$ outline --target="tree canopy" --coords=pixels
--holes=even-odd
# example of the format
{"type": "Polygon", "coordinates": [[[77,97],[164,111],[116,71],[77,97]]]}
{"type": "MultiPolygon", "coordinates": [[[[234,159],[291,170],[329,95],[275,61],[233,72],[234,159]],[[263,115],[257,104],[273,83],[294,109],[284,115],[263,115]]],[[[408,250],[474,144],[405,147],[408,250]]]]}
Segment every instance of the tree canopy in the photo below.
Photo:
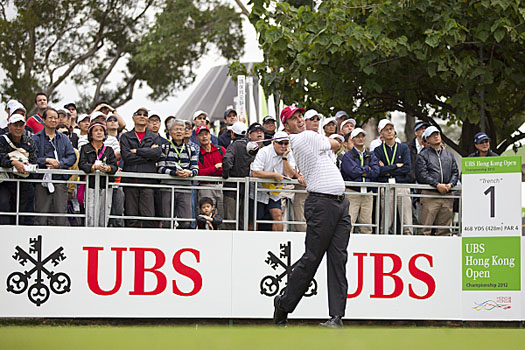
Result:
{"type": "Polygon", "coordinates": [[[462,137],[459,145],[444,136],[449,145],[464,155],[471,151],[473,136],[484,124],[499,153],[518,140],[525,138],[525,134],[516,131],[525,119],[525,9],[519,0],[491,0],[465,1],[445,0],[391,1],[337,0],[322,1],[313,9],[308,6],[294,6],[287,2],[264,0],[252,0],[253,5],[250,19],[259,34],[259,42],[264,54],[264,60],[257,72],[267,93],[279,93],[286,103],[297,102],[327,113],[336,109],[345,109],[361,121],[396,110],[435,124],[438,117],[462,127],[462,137]]]}
{"type": "Polygon", "coordinates": [[[43,91],[50,95],[56,94],[60,86],[71,80],[79,89],[82,101],[77,101],[87,107],[102,97],[116,107],[130,100],[137,85],[146,84],[152,89],[151,98],[158,100],[172,95],[174,91],[187,87],[195,78],[194,70],[200,58],[212,48],[216,48],[222,56],[232,59],[242,54],[244,45],[241,16],[230,6],[219,0],[143,0],[135,1],[113,0],[67,0],[57,1],[35,0],[0,0],[0,69],[6,76],[0,83],[3,97],[18,99],[28,107],[33,105],[34,94],[38,91],[43,91]]]}

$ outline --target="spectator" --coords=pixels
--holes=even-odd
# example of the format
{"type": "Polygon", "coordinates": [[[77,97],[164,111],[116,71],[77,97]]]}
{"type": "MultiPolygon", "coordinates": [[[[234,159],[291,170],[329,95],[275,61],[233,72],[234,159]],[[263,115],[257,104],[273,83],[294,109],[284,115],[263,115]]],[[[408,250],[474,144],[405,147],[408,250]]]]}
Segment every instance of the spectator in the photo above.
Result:
{"type": "MultiPolygon", "coordinates": [[[[261,141],[264,137],[264,127],[259,123],[253,123],[248,130],[243,122],[236,122],[232,127],[232,134],[233,141],[228,147],[223,158],[223,165],[222,178],[227,179],[230,177],[245,177],[249,176],[250,166],[256,156],[250,155],[246,150],[247,141],[261,141]]],[[[239,206],[239,210],[236,215],[237,191],[224,191],[224,217],[228,220],[235,220],[236,216],[238,219],[238,225],[237,229],[244,229],[244,197],[245,187],[243,183],[238,184],[233,182],[224,182],[224,188],[238,189],[239,206]]],[[[225,228],[235,230],[235,224],[225,224],[225,228]]]]}
{"type": "Polygon", "coordinates": [[[479,132],[475,135],[474,140],[474,145],[476,149],[476,151],[468,156],[469,157],[487,157],[485,156],[492,157],[499,156],[498,154],[490,150],[490,139],[487,134],[486,134],[482,132],[479,132]]]}
{"type": "Polygon", "coordinates": [[[218,230],[222,222],[222,218],[217,212],[214,206],[212,199],[207,197],[202,197],[199,202],[200,213],[197,217],[197,227],[200,229],[214,230],[218,230]]]}
{"type": "Polygon", "coordinates": [[[64,108],[68,110],[71,114],[71,125],[70,125],[72,132],[77,126],[77,122],[78,117],[76,104],[74,103],[69,103],[65,105],[64,104],[64,108]]]}
{"type": "Polygon", "coordinates": [[[191,138],[193,131],[192,124],[190,121],[186,120],[185,121],[185,127],[184,142],[189,145],[193,147],[196,151],[198,155],[200,152],[200,146],[199,144],[192,141],[191,142],[191,138]]]}
{"type": "MultiPolygon", "coordinates": [[[[410,152],[407,145],[396,141],[396,135],[394,125],[389,119],[384,119],[379,122],[378,129],[383,140],[382,146],[379,146],[374,149],[375,154],[379,161],[380,168],[378,179],[379,182],[387,182],[392,184],[399,183],[410,183],[410,171],[411,167],[410,152]]],[[[398,214],[402,215],[404,226],[403,233],[408,234],[412,234],[413,230],[412,225],[412,207],[410,197],[404,197],[398,196],[397,201],[398,207],[398,211],[401,211],[401,202],[403,207],[403,212],[398,214]]],[[[397,229],[392,227],[393,219],[395,214],[393,206],[394,200],[394,192],[392,188],[390,195],[389,203],[385,204],[384,198],[384,191],[382,191],[382,197],[381,210],[383,214],[382,219],[381,231],[384,230],[385,213],[384,209],[386,204],[390,207],[387,225],[387,231],[395,233],[397,229]]],[[[396,195],[406,195],[410,193],[409,188],[397,188],[396,195]]]]}
{"type": "MultiPolygon", "coordinates": [[[[225,150],[222,146],[216,146],[211,143],[211,134],[209,130],[205,125],[201,125],[196,130],[196,135],[200,144],[200,150],[198,164],[200,176],[222,176],[222,163],[225,150]]],[[[222,183],[200,182],[207,187],[213,187],[210,189],[199,189],[199,198],[208,197],[214,201],[214,205],[217,209],[219,213],[223,213],[223,202],[222,183]]]]}
{"type": "MultiPolygon", "coordinates": [[[[77,159],[74,149],[67,136],[57,132],[58,114],[56,110],[49,107],[43,111],[42,118],[46,127],[33,136],[36,152],[38,167],[45,169],[67,169],[74,165],[77,159]]],[[[35,211],[41,213],[67,213],[67,207],[68,193],[66,183],[54,183],[50,180],[68,180],[71,175],[55,175],[45,174],[42,178],[49,181],[35,184],[35,211]]],[[[64,216],[56,216],[56,223],[60,226],[69,226],[68,218],[64,216]]],[[[44,216],[40,216],[35,219],[35,223],[40,226],[46,226],[48,222],[48,217],[44,216]]]]}
{"type": "MultiPolygon", "coordinates": [[[[108,135],[104,144],[112,148],[118,163],[118,167],[117,172],[121,171],[123,164],[121,156],[119,139],[120,139],[118,128],[118,120],[116,115],[109,113],[106,123],[108,135]]],[[[111,215],[120,216],[124,215],[124,195],[123,188],[118,185],[113,185],[113,190],[111,208],[111,215]]],[[[125,226],[123,220],[119,218],[113,218],[109,220],[109,226],[121,227],[125,226]]],[[[121,183],[121,177],[115,177],[115,183],[121,183]]]]}
{"type": "MultiPolygon", "coordinates": [[[[274,137],[276,130],[276,120],[273,116],[269,115],[268,115],[263,118],[263,123],[262,125],[265,131],[264,135],[264,139],[268,140],[274,137]]],[[[266,146],[270,144],[272,142],[270,141],[265,141],[263,144],[266,146]]]]}
{"type": "Polygon", "coordinates": [[[116,115],[110,113],[106,121],[107,135],[106,139],[103,144],[112,148],[118,162],[121,158],[118,130],[118,120],[116,115]]]}
{"type": "Polygon", "coordinates": [[[355,119],[350,118],[345,120],[340,124],[339,135],[344,136],[351,133],[355,128],[356,127],[356,123],[355,119]]]}
{"type": "MultiPolygon", "coordinates": [[[[107,135],[107,130],[105,125],[97,122],[91,124],[88,130],[88,137],[89,143],[83,146],[80,151],[79,169],[89,174],[98,171],[107,174],[115,175],[117,168],[117,161],[112,148],[105,145],[104,142],[107,135]]],[[[106,195],[106,190],[107,176],[100,176],[100,189],[98,193],[95,192],[95,180],[94,176],[88,176],[88,184],[87,189],[89,201],[88,200],[86,209],[88,226],[93,228],[95,215],[99,215],[98,226],[106,227],[107,223],[107,215],[110,215],[111,207],[112,195],[106,195]],[[95,211],[95,196],[99,197],[99,208],[98,212],[95,211]]]]}
{"type": "Polygon", "coordinates": [[[80,148],[85,145],[89,143],[88,136],[88,129],[90,125],[97,122],[106,126],[108,116],[102,112],[100,111],[94,111],[89,117],[89,123],[86,124],[86,121],[85,116],[81,123],[82,127],[86,128],[86,132],[79,137],[78,146],[80,148]]]}
{"type": "MultiPolygon", "coordinates": [[[[337,112],[336,113],[334,117],[334,118],[337,124],[337,130],[341,130],[341,124],[346,120],[350,118],[348,114],[345,111],[341,110],[337,112]]],[[[355,120],[354,122],[354,127],[355,125],[355,120]]]]}
{"type": "Polygon", "coordinates": [[[417,121],[414,128],[415,137],[411,142],[407,142],[407,146],[409,147],[411,158],[411,164],[412,164],[410,176],[411,178],[411,182],[415,182],[416,178],[415,171],[416,156],[425,148],[422,138],[425,130],[431,125],[429,123],[422,121],[417,121]]]}
{"type": "MultiPolygon", "coordinates": [[[[166,139],[170,140],[170,133],[168,125],[169,125],[171,121],[177,119],[173,116],[168,116],[165,120],[164,122],[165,126],[165,131],[166,139]]],[[[190,126],[190,131],[191,129],[191,122],[187,121],[184,122],[188,122],[190,126]]],[[[191,137],[191,132],[190,135],[189,137],[191,137]]],[[[185,142],[187,142],[186,140],[185,142]]]]}
{"type": "Polygon", "coordinates": [[[159,114],[153,112],[149,114],[149,115],[147,127],[149,130],[158,135],[160,139],[161,145],[168,144],[171,142],[166,138],[162,137],[159,132],[160,131],[161,123],[161,119],[159,115],[159,114]]]}
{"type": "Polygon", "coordinates": [[[310,130],[314,131],[318,133],[319,131],[319,126],[321,118],[320,114],[315,110],[311,109],[307,111],[306,112],[304,116],[306,128],[306,130],[310,130]]]}
{"type": "MultiPolygon", "coordinates": [[[[95,105],[95,106],[94,110],[90,113],[93,117],[94,112],[100,112],[105,115],[107,120],[107,117],[110,113],[115,115],[117,118],[119,126],[119,130],[123,130],[126,126],[126,123],[123,117],[122,117],[117,113],[116,109],[109,105],[107,101],[103,100],[99,100],[95,105]]],[[[91,122],[93,122],[95,118],[92,118],[91,122]]]]}
{"type": "MultiPolygon", "coordinates": [[[[252,176],[254,177],[273,180],[278,182],[282,181],[285,177],[291,178],[296,176],[294,156],[290,153],[288,134],[283,131],[275,134],[275,138],[280,138],[273,141],[272,145],[266,146],[259,150],[251,166],[252,176]]],[[[280,191],[257,191],[257,219],[262,219],[269,214],[272,220],[277,222],[272,224],[272,231],[283,231],[282,216],[281,197],[280,191]]],[[[277,189],[283,187],[272,183],[263,183],[262,186],[268,189],[277,189]]]]}
{"type": "MultiPolygon", "coordinates": [[[[25,119],[23,115],[15,113],[11,115],[8,121],[8,132],[0,137],[0,166],[3,168],[13,168],[18,174],[12,176],[17,176],[25,177],[29,176],[28,168],[32,165],[36,164],[36,155],[34,142],[32,138],[24,134],[25,130],[25,119]]],[[[16,182],[4,181],[0,183],[0,211],[5,212],[14,212],[16,208],[16,203],[18,199],[20,213],[33,212],[34,200],[34,188],[32,183],[24,182],[20,182],[20,192],[17,194],[17,186],[16,182]]],[[[0,218],[0,225],[15,224],[16,221],[14,216],[2,216],[0,218]]],[[[23,225],[33,225],[33,216],[29,216],[23,215],[20,219],[19,223],[23,225]]]]}
{"type": "MultiPolygon", "coordinates": [[[[177,178],[188,178],[198,175],[198,156],[194,148],[184,142],[185,130],[185,122],[174,118],[167,127],[170,133],[170,142],[161,146],[162,151],[160,159],[158,163],[158,172],[162,174],[167,174],[177,178]]],[[[185,189],[175,188],[173,192],[173,210],[172,207],[172,193],[171,189],[161,189],[162,209],[162,216],[166,218],[170,218],[173,212],[175,218],[192,219],[192,212],[191,189],[185,189]]],[[[182,180],[161,180],[161,183],[165,184],[181,186],[190,186],[191,182],[182,180]]],[[[190,228],[191,221],[179,221],[177,227],[183,229],[190,228]]],[[[163,227],[167,228],[171,227],[170,222],[163,222],[163,227]]]]}
{"type": "Polygon", "coordinates": [[[44,122],[42,119],[42,115],[48,106],[48,97],[46,93],[42,92],[38,92],[35,96],[35,106],[36,114],[27,119],[26,123],[33,133],[35,134],[39,132],[44,129],[44,122]]]}
{"type": "MultiPolygon", "coordinates": [[[[140,107],[133,113],[134,129],[123,134],[120,139],[121,153],[124,164],[123,170],[127,172],[150,173],[157,173],[156,163],[159,159],[161,154],[159,136],[148,130],[147,129],[148,111],[145,107],[140,107]]],[[[124,186],[125,200],[125,208],[126,216],[133,216],[154,217],[154,192],[152,188],[124,186]]],[[[126,219],[126,226],[133,227],[137,227],[141,226],[150,228],[155,227],[155,222],[151,220],[143,220],[141,224],[135,219],[126,219]]],[[[122,183],[151,184],[155,184],[155,179],[123,177],[122,183]]]]}
{"type": "Polygon", "coordinates": [[[336,133],[336,120],[333,118],[328,118],[326,119],[325,119],[322,125],[322,128],[324,133],[326,137],[330,137],[332,135],[336,133]]]}
{"type": "Polygon", "coordinates": [[[78,143],[78,147],[80,147],[83,145],[88,143],[87,137],[89,125],[90,125],[90,115],[86,114],[81,114],[78,119],[78,127],[80,131],[79,134],[78,143]]]}
{"type": "Polygon", "coordinates": [[[330,157],[337,166],[339,170],[340,167],[340,163],[338,161],[338,154],[340,154],[343,150],[344,152],[344,143],[345,141],[344,137],[338,134],[333,134],[328,138],[336,140],[339,144],[339,148],[335,150],[334,150],[330,153],[330,157]]]}
{"type": "MultiPolygon", "coordinates": [[[[360,182],[374,182],[379,174],[379,164],[375,154],[366,150],[365,145],[367,132],[360,128],[356,128],[351,132],[350,137],[353,141],[353,147],[344,154],[341,166],[341,173],[345,181],[360,182]]],[[[370,195],[366,195],[366,193],[372,192],[372,188],[368,187],[348,187],[348,191],[352,193],[360,193],[363,195],[347,195],[350,205],[349,212],[353,228],[358,219],[359,224],[372,225],[373,197],[370,195]]],[[[359,226],[360,233],[372,234],[372,226],[359,226]]],[[[345,137],[347,139],[348,133],[345,137]]]]}
{"type": "MultiPolygon", "coordinates": [[[[436,195],[436,191],[441,195],[440,198],[421,197],[421,216],[420,220],[422,225],[429,226],[433,225],[440,226],[450,226],[452,219],[453,205],[454,198],[447,198],[450,194],[450,189],[457,184],[459,177],[459,171],[453,154],[445,149],[442,145],[441,135],[439,131],[434,125],[427,128],[424,134],[429,147],[421,151],[416,160],[416,171],[417,179],[420,184],[428,184],[436,188],[436,190],[421,190],[423,195],[436,195]]],[[[438,228],[434,230],[436,235],[446,235],[450,234],[450,229],[438,228]]],[[[430,235],[432,231],[431,227],[426,227],[421,231],[426,235],[430,235]]]]}
{"type": "MultiPolygon", "coordinates": [[[[22,104],[15,100],[10,100],[6,108],[7,114],[8,112],[7,118],[7,122],[8,123],[10,116],[14,114],[18,114],[24,116],[24,122],[25,120],[26,114],[26,110],[24,106],[22,104]]],[[[27,123],[24,128],[24,135],[30,138],[34,135],[32,129],[27,126],[27,123]]],[[[7,133],[10,131],[6,123],[6,128],[4,128],[0,129],[0,135],[2,135],[7,133]]]]}
{"type": "MultiPolygon", "coordinates": [[[[73,132],[73,130],[71,126],[71,113],[66,109],[59,109],[58,112],[59,117],[58,126],[63,125],[65,126],[67,130],[65,130],[64,134],[67,135],[74,148],[78,149],[78,142],[79,138],[77,134],[73,132]]],[[[60,127],[57,127],[57,129],[61,129],[60,127]]],[[[63,131],[59,130],[59,133],[63,131]]]]}
{"type": "MultiPolygon", "coordinates": [[[[201,126],[206,126],[209,132],[210,128],[206,125],[209,123],[208,115],[205,111],[197,110],[193,115],[192,120],[194,125],[194,129],[191,138],[190,136],[190,140],[200,146],[200,144],[198,139],[196,135],[197,134],[196,132],[200,125],[201,126]]],[[[218,146],[218,138],[210,132],[210,137],[211,137],[210,141],[213,145],[218,146]]]]}
{"type": "Polygon", "coordinates": [[[221,135],[219,136],[218,140],[218,144],[223,147],[226,148],[229,146],[232,141],[232,133],[231,129],[233,125],[237,122],[238,118],[237,117],[237,113],[234,109],[228,108],[224,113],[224,121],[226,125],[227,130],[221,135]]]}

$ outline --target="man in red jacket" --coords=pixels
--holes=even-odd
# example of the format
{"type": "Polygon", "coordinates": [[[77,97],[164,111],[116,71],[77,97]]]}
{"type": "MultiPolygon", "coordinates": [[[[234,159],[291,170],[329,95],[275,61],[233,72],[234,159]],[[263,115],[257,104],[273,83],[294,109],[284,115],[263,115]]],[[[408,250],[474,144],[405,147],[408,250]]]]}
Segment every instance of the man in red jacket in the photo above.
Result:
{"type": "MultiPolygon", "coordinates": [[[[196,136],[200,144],[200,150],[198,160],[199,172],[199,176],[213,176],[222,177],[222,161],[225,151],[224,147],[215,145],[211,143],[211,134],[207,126],[203,125],[196,128],[196,136]]],[[[224,215],[223,202],[222,183],[206,182],[202,182],[199,184],[207,189],[199,189],[199,198],[207,197],[211,198],[214,202],[215,207],[220,215],[224,215]]]]}

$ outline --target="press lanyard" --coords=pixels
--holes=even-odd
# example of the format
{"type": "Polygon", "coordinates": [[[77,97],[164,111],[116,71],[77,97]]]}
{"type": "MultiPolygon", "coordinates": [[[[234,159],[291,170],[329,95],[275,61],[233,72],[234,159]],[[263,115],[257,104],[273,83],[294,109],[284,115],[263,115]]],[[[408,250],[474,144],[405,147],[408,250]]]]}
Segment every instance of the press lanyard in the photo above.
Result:
{"type": "Polygon", "coordinates": [[[395,157],[397,149],[397,143],[396,141],[394,148],[392,158],[390,161],[388,155],[385,145],[385,143],[383,143],[383,147],[385,155],[386,160],[388,165],[393,165],[394,161],[395,161],[395,157]]]}
{"type": "Polygon", "coordinates": [[[171,139],[170,142],[172,145],[178,157],[178,165],[180,168],[181,164],[181,160],[182,148],[181,146],[181,151],[178,150],[176,146],[171,139]]]}
{"type": "MultiPolygon", "coordinates": [[[[359,153],[361,167],[365,166],[364,165],[364,159],[363,154],[359,153]]],[[[362,177],[363,182],[366,182],[365,177],[362,177]]]]}

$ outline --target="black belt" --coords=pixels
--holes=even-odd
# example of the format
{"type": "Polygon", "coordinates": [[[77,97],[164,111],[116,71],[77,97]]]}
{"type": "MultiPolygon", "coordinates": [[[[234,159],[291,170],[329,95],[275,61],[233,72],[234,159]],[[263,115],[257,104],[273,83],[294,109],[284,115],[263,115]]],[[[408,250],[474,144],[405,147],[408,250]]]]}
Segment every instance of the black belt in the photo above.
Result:
{"type": "Polygon", "coordinates": [[[345,199],[345,195],[344,194],[338,195],[329,194],[314,192],[308,192],[309,195],[312,196],[326,198],[335,200],[339,201],[343,201],[345,199]]]}

